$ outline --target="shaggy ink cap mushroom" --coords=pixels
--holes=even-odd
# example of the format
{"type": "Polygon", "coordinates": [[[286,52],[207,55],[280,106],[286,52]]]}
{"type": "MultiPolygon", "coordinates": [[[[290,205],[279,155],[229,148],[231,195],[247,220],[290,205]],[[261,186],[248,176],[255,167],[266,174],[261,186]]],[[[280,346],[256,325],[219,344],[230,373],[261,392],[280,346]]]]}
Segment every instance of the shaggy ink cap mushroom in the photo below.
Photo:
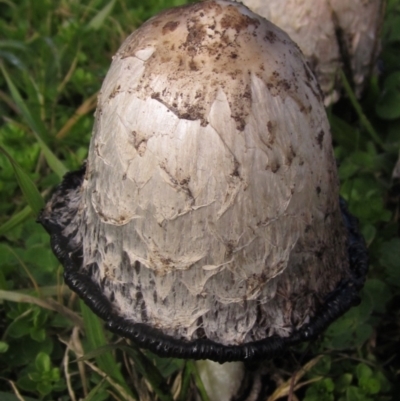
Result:
{"type": "Polygon", "coordinates": [[[341,85],[338,71],[342,68],[355,87],[355,91],[358,96],[362,93],[365,83],[374,69],[376,58],[380,49],[379,36],[385,1],[381,0],[276,0],[242,0],[244,4],[285,31],[300,47],[317,78],[325,97],[326,106],[339,99],[341,85]]]}
{"type": "Polygon", "coordinates": [[[299,49],[283,31],[238,3],[225,0],[213,0],[168,10],[151,19],[127,38],[115,56],[100,92],[87,164],[79,171],[68,174],[45,207],[39,219],[51,235],[53,249],[65,268],[65,280],[106,323],[109,329],[161,355],[220,361],[249,360],[270,356],[287,346],[314,337],[353,304],[362,285],[367,267],[365,248],[354,221],[339,200],[338,182],[328,123],[318,85],[299,49]]]}

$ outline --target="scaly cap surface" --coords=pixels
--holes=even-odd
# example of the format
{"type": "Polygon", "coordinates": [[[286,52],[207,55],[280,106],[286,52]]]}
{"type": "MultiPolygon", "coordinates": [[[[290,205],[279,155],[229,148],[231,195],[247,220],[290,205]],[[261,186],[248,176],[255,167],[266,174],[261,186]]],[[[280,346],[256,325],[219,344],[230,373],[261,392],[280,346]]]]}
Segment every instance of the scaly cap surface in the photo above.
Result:
{"type": "Polygon", "coordinates": [[[296,45],[277,27],[235,2],[216,0],[169,10],[151,19],[126,40],[114,58],[100,93],[94,129],[84,178],[81,173],[70,174],[42,213],[41,220],[52,235],[54,249],[65,267],[65,279],[108,324],[111,330],[127,336],[161,354],[219,360],[249,359],[279,350],[286,344],[308,338],[351,305],[357,286],[352,285],[346,241],[351,223],[345,231],[339,206],[338,185],[328,124],[318,85],[296,45]],[[343,293],[343,306],[336,298],[343,293]]]}

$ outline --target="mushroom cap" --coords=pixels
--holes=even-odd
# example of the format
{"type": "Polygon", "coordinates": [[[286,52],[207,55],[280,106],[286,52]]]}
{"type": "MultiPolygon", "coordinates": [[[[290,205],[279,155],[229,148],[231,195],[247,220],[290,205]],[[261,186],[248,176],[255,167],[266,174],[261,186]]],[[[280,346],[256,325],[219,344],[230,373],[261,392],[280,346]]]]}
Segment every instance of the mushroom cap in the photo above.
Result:
{"type": "Polygon", "coordinates": [[[244,4],[254,11],[275,24],[285,31],[299,45],[317,78],[325,97],[325,105],[338,100],[340,89],[338,79],[338,72],[341,67],[348,73],[355,87],[356,95],[360,95],[368,77],[372,72],[379,48],[379,33],[382,20],[384,5],[384,0],[271,0],[243,0],[244,4]]]}
{"type": "Polygon", "coordinates": [[[159,354],[226,361],[264,356],[321,331],[327,324],[351,305],[362,282],[364,248],[351,219],[339,204],[338,183],[328,123],[318,85],[298,48],[283,31],[238,3],[225,0],[214,0],[168,10],[151,19],[127,38],[115,56],[101,89],[87,164],[80,171],[67,175],[38,219],[51,234],[53,249],[65,267],[65,281],[105,320],[110,329],[133,339],[159,354]],[[351,242],[359,248],[355,262],[348,255],[351,242]]]}

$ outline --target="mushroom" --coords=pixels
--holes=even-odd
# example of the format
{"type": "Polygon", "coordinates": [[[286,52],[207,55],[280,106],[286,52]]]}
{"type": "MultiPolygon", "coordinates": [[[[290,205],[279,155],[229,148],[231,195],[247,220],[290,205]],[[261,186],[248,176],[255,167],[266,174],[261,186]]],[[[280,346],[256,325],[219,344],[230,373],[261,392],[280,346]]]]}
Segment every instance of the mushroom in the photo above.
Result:
{"type": "Polygon", "coordinates": [[[379,32],[382,20],[384,7],[384,0],[271,0],[243,0],[244,4],[254,11],[286,31],[292,39],[299,45],[317,78],[324,94],[326,106],[339,98],[340,86],[338,82],[338,71],[342,67],[354,85],[356,93],[359,97],[365,85],[365,81],[372,72],[379,48],[379,32]]]}
{"type": "Polygon", "coordinates": [[[106,323],[107,328],[162,356],[213,360],[218,362],[252,360],[273,355],[290,345],[313,338],[355,303],[367,269],[366,251],[355,222],[339,199],[338,181],[329,128],[318,84],[298,48],[282,30],[234,1],[212,0],[164,11],[148,21],[128,37],[114,57],[100,92],[87,163],[78,171],[67,174],[38,218],[50,234],[53,250],[63,265],[65,281],[106,323]]]}

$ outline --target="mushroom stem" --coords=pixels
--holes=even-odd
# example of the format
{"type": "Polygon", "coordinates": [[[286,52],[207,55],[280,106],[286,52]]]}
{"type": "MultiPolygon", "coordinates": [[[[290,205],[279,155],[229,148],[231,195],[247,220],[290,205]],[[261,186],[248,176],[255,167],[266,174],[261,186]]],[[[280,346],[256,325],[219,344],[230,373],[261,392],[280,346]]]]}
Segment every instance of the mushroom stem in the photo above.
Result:
{"type": "Polygon", "coordinates": [[[222,364],[208,360],[196,361],[196,366],[199,374],[209,398],[210,401],[231,401],[236,394],[237,396],[245,376],[245,367],[243,362],[229,362],[222,364]]]}

